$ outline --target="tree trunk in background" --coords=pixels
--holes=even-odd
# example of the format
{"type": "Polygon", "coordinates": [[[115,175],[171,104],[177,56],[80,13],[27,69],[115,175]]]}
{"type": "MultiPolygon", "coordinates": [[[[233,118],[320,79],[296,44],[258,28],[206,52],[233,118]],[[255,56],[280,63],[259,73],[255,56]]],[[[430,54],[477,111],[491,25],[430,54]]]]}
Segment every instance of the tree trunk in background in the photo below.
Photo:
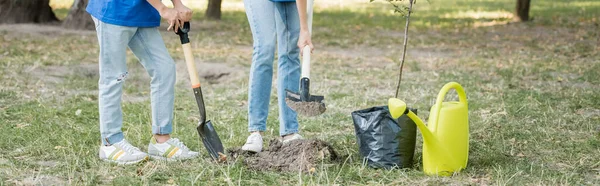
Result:
{"type": "Polygon", "coordinates": [[[529,19],[530,1],[531,0],[517,0],[516,12],[517,14],[517,20],[522,22],[530,20],[529,19]]]}
{"type": "Polygon", "coordinates": [[[88,3],[88,0],[75,0],[70,10],[68,15],[65,19],[62,24],[63,27],[71,29],[84,29],[91,30],[95,29],[95,26],[93,21],[89,13],[87,13],[85,9],[88,3]]]}
{"type": "Polygon", "coordinates": [[[25,23],[42,23],[55,22],[59,21],[56,17],[52,9],[49,4],[49,0],[0,0],[0,24],[25,23]]]}
{"type": "Polygon", "coordinates": [[[220,20],[221,18],[221,6],[222,0],[209,0],[207,9],[205,15],[207,18],[211,19],[220,20]]]}

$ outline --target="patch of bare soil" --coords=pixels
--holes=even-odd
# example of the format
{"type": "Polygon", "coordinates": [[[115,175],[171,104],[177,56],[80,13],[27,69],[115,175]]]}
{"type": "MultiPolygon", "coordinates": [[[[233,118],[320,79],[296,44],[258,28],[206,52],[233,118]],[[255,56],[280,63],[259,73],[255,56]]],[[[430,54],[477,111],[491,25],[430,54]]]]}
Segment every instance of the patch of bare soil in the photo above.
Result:
{"type": "Polygon", "coordinates": [[[69,79],[84,79],[97,82],[98,74],[98,68],[97,64],[84,64],[64,66],[44,66],[37,64],[26,68],[22,71],[26,75],[15,73],[10,75],[24,84],[31,88],[27,91],[23,92],[25,97],[33,97],[48,98],[52,97],[57,98],[78,96],[83,95],[87,95],[89,99],[96,99],[97,89],[89,90],[84,87],[74,86],[80,88],[72,89],[66,89],[58,85],[69,83],[69,79]],[[20,78],[24,76],[29,78],[20,78]]]}
{"type": "MultiPolygon", "coordinates": [[[[600,109],[588,108],[577,109],[576,113],[586,118],[593,118],[600,117],[600,109]]],[[[600,126],[598,127],[599,131],[600,131],[600,126]]]]}
{"type": "MultiPolygon", "coordinates": [[[[243,68],[239,67],[231,66],[230,64],[222,63],[200,62],[196,61],[196,66],[198,73],[201,79],[201,83],[205,83],[216,84],[230,82],[231,80],[235,80],[245,75],[243,72],[243,68]]],[[[189,76],[186,64],[184,61],[176,61],[177,77],[178,82],[183,81],[189,84],[189,76]]]]}
{"type": "MultiPolygon", "coordinates": [[[[45,83],[53,83],[55,84],[64,82],[65,79],[73,76],[93,79],[97,79],[99,71],[98,68],[98,64],[80,64],[82,65],[62,66],[43,66],[35,65],[30,67],[25,71],[32,75],[45,83]]],[[[220,63],[211,63],[197,62],[196,65],[200,78],[212,83],[226,82],[234,77],[238,77],[240,73],[241,69],[232,67],[226,64],[220,63]]],[[[186,80],[189,82],[189,77],[187,69],[184,62],[177,62],[176,68],[177,76],[179,81],[186,80]]],[[[135,76],[133,73],[140,75],[147,72],[142,68],[134,68],[136,67],[128,69],[133,72],[128,74],[128,77],[135,76]]],[[[145,75],[145,78],[140,77],[140,80],[147,81],[149,82],[149,77],[145,75]]]]}
{"type": "Polygon", "coordinates": [[[54,167],[58,165],[60,163],[57,161],[38,161],[35,163],[43,167],[54,167]]]}
{"type": "Polygon", "coordinates": [[[10,161],[8,159],[0,158],[0,167],[2,165],[6,165],[10,164],[10,161]]]}
{"type": "MultiPolygon", "coordinates": [[[[520,88],[531,89],[542,92],[553,92],[564,91],[565,89],[578,90],[591,90],[600,88],[600,85],[594,84],[587,81],[578,80],[584,75],[576,73],[567,73],[551,72],[552,79],[545,79],[537,75],[517,76],[513,76],[509,86],[516,86],[520,88]]],[[[488,75],[481,75],[483,79],[492,77],[488,75]]]]}
{"type": "Polygon", "coordinates": [[[254,153],[243,151],[239,148],[230,149],[226,150],[231,160],[235,161],[238,157],[243,159],[243,163],[251,169],[259,171],[272,171],[299,172],[311,173],[316,171],[317,165],[322,162],[331,162],[341,159],[332,146],[327,142],[319,140],[309,139],[295,140],[285,144],[276,139],[271,140],[268,148],[259,153],[254,153]]]}
{"type": "MultiPolygon", "coordinates": [[[[375,47],[371,46],[358,46],[350,48],[337,48],[329,47],[319,52],[323,55],[334,59],[351,60],[359,60],[363,62],[351,64],[353,67],[360,68],[397,68],[399,59],[401,58],[402,51],[402,47],[401,43],[396,45],[391,45],[383,47],[379,46],[375,47]]],[[[424,48],[411,48],[410,45],[407,49],[406,60],[417,61],[420,63],[432,63],[443,59],[450,58],[456,55],[454,51],[440,49],[424,48]]],[[[405,66],[407,68],[411,68],[406,66],[405,66]]]]}
{"type": "Polygon", "coordinates": [[[27,177],[24,179],[19,181],[17,180],[12,180],[13,183],[17,185],[63,185],[67,184],[64,180],[60,178],[55,176],[45,175],[35,175],[27,177]]]}
{"type": "MultiPolygon", "coordinates": [[[[8,180],[7,183],[11,183],[15,185],[65,185],[67,184],[67,180],[57,176],[40,174],[35,172],[32,173],[20,176],[14,175],[13,173],[14,178],[8,180]]],[[[35,164],[39,165],[41,169],[53,167],[57,166],[59,162],[55,161],[36,161],[35,164]]],[[[2,169],[0,167],[0,173],[3,173],[2,169]]],[[[1,162],[0,165],[2,165],[1,162]]],[[[38,170],[40,169],[35,169],[38,170]]]]}
{"type": "MultiPolygon", "coordinates": [[[[83,90],[80,89],[66,90],[57,85],[68,83],[69,78],[79,78],[97,82],[99,77],[99,65],[95,64],[85,64],[62,66],[50,66],[34,65],[26,68],[25,71],[31,78],[29,83],[36,85],[36,91],[43,95],[61,95],[66,97],[84,94],[89,94],[93,95],[97,94],[97,89],[83,90]]],[[[207,83],[216,84],[233,80],[240,77],[244,74],[241,68],[236,68],[223,63],[214,63],[196,62],[197,68],[202,83],[207,83]]],[[[130,65],[126,80],[126,86],[139,86],[140,89],[149,89],[150,78],[144,68],[140,65],[130,65]]],[[[189,85],[189,77],[187,69],[184,62],[177,62],[176,66],[177,82],[186,82],[182,84],[189,85]]],[[[149,100],[149,96],[144,94],[133,94],[123,93],[123,101],[128,102],[139,102],[149,100]]],[[[19,76],[17,73],[12,76],[19,76]]]]}
{"type": "Polygon", "coordinates": [[[28,68],[26,70],[31,76],[37,78],[45,83],[56,84],[63,83],[67,78],[74,77],[78,77],[94,79],[98,79],[98,64],[80,64],[82,65],[64,66],[43,66],[35,65],[28,68]]]}
{"type": "Polygon", "coordinates": [[[47,37],[54,37],[60,35],[80,34],[81,35],[95,35],[95,30],[76,30],[68,29],[64,28],[59,25],[45,24],[0,24],[0,31],[8,31],[10,37],[11,36],[22,36],[22,34],[28,34],[32,36],[47,37]]]}

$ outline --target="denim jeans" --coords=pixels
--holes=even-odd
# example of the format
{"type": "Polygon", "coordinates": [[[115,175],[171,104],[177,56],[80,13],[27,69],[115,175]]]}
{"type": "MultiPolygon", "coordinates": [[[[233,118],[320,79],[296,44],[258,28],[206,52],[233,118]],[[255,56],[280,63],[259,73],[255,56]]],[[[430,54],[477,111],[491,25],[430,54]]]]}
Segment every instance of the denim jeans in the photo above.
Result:
{"type": "Polygon", "coordinates": [[[101,140],[104,145],[108,145],[116,143],[123,139],[122,127],[123,119],[121,104],[122,88],[123,84],[127,77],[128,73],[126,63],[126,49],[129,48],[139,60],[151,78],[150,86],[151,90],[152,126],[152,134],[170,134],[172,130],[174,95],[174,88],[176,75],[175,68],[175,64],[168,52],[161,35],[157,27],[128,27],[109,24],[93,18],[96,28],[99,46],[100,50],[99,55],[99,79],[98,83],[99,93],[99,109],[101,140]]]}
{"type": "Polygon", "coordinates": [[[267,0],[244,0],[245,9],[252,33],[253,37],[253,45],[252,62],[249,82],[249,131],[265,131],[268,113],[273,73],[273,66],[275,51],[277,47],[278,58],[277,91],[279,111],[280,133],[281,136],[298,132],[297,113],[288,107],[285,101],[286,89],[298,92],[300,73],[299,48],[297,46],[300,29],[300,23],[297,8],[295,2],[274,2],[267,0]]]}

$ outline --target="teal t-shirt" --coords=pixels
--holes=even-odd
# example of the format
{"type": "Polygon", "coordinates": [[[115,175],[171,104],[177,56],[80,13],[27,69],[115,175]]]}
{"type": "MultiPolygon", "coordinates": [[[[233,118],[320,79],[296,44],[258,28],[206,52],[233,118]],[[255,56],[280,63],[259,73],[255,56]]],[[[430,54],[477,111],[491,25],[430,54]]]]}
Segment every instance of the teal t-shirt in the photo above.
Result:
{"type": "Polygon", "coordinates": [[[145,0],[89,0],[88,6],[86,7],[86,11],[99,20],[106,23],[123,26],[138,27],[156,27],[160,25],[160,20],[161,18],[159,12],[145,0]]]}

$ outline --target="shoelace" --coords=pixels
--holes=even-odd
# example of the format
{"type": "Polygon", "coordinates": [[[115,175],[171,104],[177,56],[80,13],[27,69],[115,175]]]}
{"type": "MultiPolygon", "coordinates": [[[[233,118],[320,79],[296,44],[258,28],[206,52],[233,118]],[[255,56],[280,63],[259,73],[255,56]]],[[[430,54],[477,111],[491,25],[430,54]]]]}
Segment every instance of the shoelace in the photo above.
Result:
{"type": "Polygon", "coordinates": [[[139,148],[135,147],[128,142],[129,141],[123,140],[121,142],[114,144],[116,145],[125,151],[132,154],[136,151],[140,151],[139,148]]]}
{"type": "Polygon", "coordinates": [[[169,141],[174,144],[181,149],[183,149],[189,151],[189,148],[188,150],[187,146],[184,145],[183,142],[182,142],[177,138],[171,138],[169,141]]]}

